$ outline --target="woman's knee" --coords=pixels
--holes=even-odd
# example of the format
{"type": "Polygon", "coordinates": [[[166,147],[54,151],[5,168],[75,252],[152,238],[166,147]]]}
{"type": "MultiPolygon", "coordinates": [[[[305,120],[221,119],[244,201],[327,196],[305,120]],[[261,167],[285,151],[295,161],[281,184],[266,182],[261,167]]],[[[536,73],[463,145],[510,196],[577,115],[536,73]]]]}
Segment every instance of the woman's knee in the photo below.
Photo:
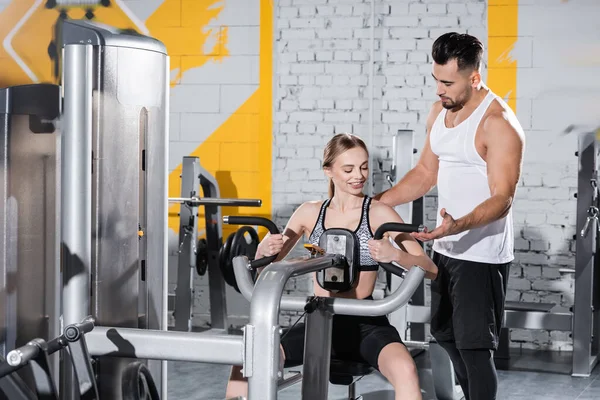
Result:
{"type": "Polygon", "coordinates": [[[382,349],[378,358],[378,362],[379,370],[393,383],[394,381],[401,380],[405,382],[410,379],[418,379],[417,367],[411,355],[403,344],[397,343],[391,343],[382,349]]]}

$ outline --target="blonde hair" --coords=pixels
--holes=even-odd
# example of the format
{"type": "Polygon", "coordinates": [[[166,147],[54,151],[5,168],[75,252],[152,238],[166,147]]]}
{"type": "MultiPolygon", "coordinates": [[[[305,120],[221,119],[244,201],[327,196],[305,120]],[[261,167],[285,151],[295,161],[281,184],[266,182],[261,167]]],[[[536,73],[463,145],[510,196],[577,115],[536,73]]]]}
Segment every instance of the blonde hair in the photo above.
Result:
{"type": "MultiPolygon", "coordinates": [[[[331,168],[337,157],[344,152],[353,148],[360,147],[368,153],[367,146],[361,138],[355,135],[348,133],[340,133],[331,138],[325,147],[323,158],[323,168],[331,168]]],[[[334,194],[335,187],[333,182],[330,178],[329,185],[329,197],[332,198],[334,194]]]]}

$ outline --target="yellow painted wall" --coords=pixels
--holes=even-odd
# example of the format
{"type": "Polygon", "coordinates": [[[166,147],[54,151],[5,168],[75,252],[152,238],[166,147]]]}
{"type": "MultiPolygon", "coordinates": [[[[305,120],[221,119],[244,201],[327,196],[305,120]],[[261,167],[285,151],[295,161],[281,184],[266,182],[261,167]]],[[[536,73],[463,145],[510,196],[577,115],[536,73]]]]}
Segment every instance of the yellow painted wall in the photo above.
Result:
{"type": "MultiPolygon", "coordinates": [[[[171,59],[171,89],[182,84],[182,79],[190,71],[203,68],[209,63],[221,63],[229,57],[228,42],[228,26],[215,26],[208,24],[228,11],[226,7],[236,7],[236,3],[213,0],[164,0],[145,21],[140,20],[122,1],[112,1],[110,6],[70,6],[63,9],[46,9],[46,1],[34,0],[13,0],[0,14],[0,87],[41,82],[58,83],[58,76],[53,59],[49,53],[54,37],[55,26],[62,10],[71,19],[87,18],[123,29],[130,29],[157,38],[165,44],[171,59]],[[85,16],[90,11],[94,14],[85,16]]],[[[223,215],[234,214],[271,216],[272,79],[273,29],[273,3],[267,0],[255,0],[260,8],[260,45],[258,89],[207,138],[192,142],[188,155],[199,156],[203,166],[219,180],[221,197],[258,198],[264,202],[261,208],[222,208],[223,215]]],[[[169,175],[169,196],[180,197],[181,162],[169,175]]],[[[174,205],[170,210],[169,226],[177,232],[179,224],[177,213],[180,206],[174,205]]],[[[224,236],[239,227],[224,226],[224,236]]]]}
{"type": "Polygon", "coordinates": [[[516,104],[517,100],[517,61],[510,56],[517,42],[518,36],[518,0],[488,0],[488,73],[487,84],[493,91],[505,99],[514,112],[517,112],[516,104]]]}

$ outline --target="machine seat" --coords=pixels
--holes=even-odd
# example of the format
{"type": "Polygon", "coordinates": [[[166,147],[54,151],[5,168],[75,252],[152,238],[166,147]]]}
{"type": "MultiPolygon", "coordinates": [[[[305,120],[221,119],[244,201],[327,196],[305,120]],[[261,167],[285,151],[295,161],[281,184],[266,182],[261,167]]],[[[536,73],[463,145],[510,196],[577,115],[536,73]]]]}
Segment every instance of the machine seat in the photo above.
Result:
{"type": "Polygon", "coordinates": [[[337,385],[349,385],[354,381],[354,377],[368,375],[375,370],[369,364],[353,361],[331,359],[330,364],[330,383],[337,385]]]}

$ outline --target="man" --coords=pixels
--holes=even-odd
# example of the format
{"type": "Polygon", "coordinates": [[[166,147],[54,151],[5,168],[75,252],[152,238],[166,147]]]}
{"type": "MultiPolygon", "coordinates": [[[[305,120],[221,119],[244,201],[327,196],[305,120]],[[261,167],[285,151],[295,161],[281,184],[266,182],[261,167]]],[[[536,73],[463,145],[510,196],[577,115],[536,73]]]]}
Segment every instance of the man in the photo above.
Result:
{"type": "Polygon", "coordinates": [[[514,235],[511,208],[520,176],[524,146],[524,133],[513,111],[483,83],[480,73],[483,47],[478,39],[467,34],[447,33],[437,39],[432,47],[433,75],[439,100],[432,107],[426,123],[427,136],[420,159],[415,167],[405,175],[399,183],[377,197],[392,207],[421,198],[436,185],[438,189],[438,208],[437,227],[429,232],[416,233],[412,235],[422,241],[433,240],[433,259],[439,270],[437,278],[431,283],[431,334],[451,357],[458,379],[467,399],[474,400],[496,399],[497,377],[492,354],[497,349],[504,310],[504,304],[509,265],[513,258],[514,235]]]}

